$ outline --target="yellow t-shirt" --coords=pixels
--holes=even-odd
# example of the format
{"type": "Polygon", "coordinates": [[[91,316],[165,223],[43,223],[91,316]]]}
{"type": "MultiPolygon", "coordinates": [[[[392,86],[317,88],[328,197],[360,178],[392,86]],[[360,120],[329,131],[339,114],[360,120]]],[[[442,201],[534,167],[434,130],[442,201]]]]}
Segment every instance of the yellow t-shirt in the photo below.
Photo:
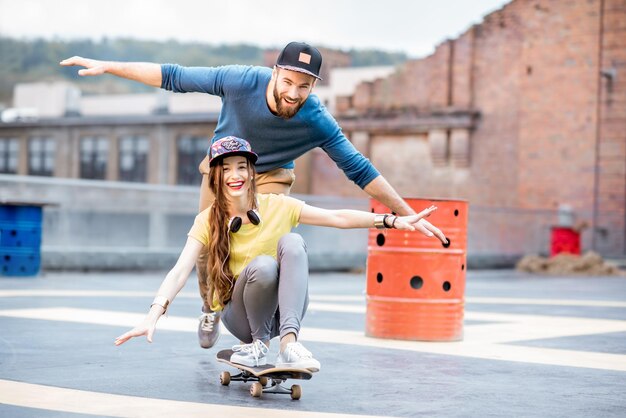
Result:
{"type": "MultiPolygon", "coordinates": [[[[277,259],[277,246],[279,239],[297,225],[304,202],[300,200],[281,194],[257,194],[258,210],[261,222],[258,226],[250,223],[242,225],[238,232],[230,234],[230,258],[229,263],[230,269],[236,279],[245,267],[256,257],[260,255],[269,255],[277,259]]],[[[208,208],[197,215],[188,236],[194,238],[204,245],[209,243],[209,227],[208,222],[209,212],[208,208]]],[[[223,309],[214,299],[212,309],[217,310],[223,309]]]]}

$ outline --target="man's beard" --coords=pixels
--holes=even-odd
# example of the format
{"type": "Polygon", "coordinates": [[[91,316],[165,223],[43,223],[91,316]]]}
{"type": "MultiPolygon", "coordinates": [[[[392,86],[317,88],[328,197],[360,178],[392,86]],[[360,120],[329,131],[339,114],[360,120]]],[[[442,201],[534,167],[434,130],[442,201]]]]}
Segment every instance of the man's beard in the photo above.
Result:
{"type": "Polygon", "coordinates": [[[284,106],[282,100],[278,94],[276,85],[274,85],[273,94],[276,104],[276,115],[284,119],[289,119],[293,117],[301,108],[304,104],[306,100],[301,100],[300,102],[293,106],[288,107],[284,106]]]}

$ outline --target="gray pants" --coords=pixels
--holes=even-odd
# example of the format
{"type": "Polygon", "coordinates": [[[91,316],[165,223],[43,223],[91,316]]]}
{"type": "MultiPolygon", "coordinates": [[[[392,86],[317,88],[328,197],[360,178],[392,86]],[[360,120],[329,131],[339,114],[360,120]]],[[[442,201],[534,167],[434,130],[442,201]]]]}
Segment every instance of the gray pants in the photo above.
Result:
{"type": "Polygon", "coordinates": [[[226,305],[222,314],[222,319],[227,329],[242,342],[250,343],[258,339],[266,341],[279,335],[282,337],[289,333],[299,334],[301,321],[305,314],[308,304],[308,258],[306,252],[306,245],[300,234],[288,233],[279,240],[277,251],[278,261],[270,256],[258,256],[247,265],[236,280],[231,300],[226,305]]]}

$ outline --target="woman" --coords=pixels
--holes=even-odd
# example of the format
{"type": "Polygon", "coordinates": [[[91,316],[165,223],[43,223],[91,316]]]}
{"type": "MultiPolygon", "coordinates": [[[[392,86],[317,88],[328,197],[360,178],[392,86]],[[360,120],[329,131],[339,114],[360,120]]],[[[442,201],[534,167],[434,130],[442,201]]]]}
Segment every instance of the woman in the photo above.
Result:
{"type": "MultiPolygon", "coordinates": [[[[280,349],[275,365],[279,367],[293,367],[319,371],[320,363],[297,341],[301,322],[308,305],[308,264],[305,244],[300,236],[289,231],[300,223],[341,228],[392,228],[414,231],[416,223],[437,209],[433,206],[415,215],[402,217],[351,210],[327,210],[310,206],[297,199],[282,195],[255,193],[254,167],[257,157],[246,140],[230,136],[217,141],[210,147],[210,161],[209,186],[216,197],[214,204],[197,216],[177,262],[162,283],[146,317],[139,325],[116,339],[115,344],[119,346],[131,338],[145,335],[151,343],[158,318],[166,312],[168,305],[183,287],[198,258],[203,259],[207,270],[201,277],[208,277],[209,294],[214,296],[210,303],[212,311],[221,311],[221,316],[226,328],[243,343],[233,347],[232,362],[253,366],[266,364],[270,339],[280,335],[280,349]]],[[[445,243],[445,237],[438,229],[434,234],[445,243]]]]}

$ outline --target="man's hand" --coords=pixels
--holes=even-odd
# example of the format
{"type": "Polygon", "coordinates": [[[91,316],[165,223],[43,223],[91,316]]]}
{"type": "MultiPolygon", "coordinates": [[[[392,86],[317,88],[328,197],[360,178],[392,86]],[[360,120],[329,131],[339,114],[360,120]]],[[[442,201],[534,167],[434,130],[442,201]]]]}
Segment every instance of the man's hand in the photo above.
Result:
{"type": "Polygon", "coordinates": [[[106,71],[106,62],[97,60],[89,59],[77,56],[75,56],[64,60],[60,62],[60,66],[81,66],[86,68],[78,71],[79,76],[95,76],[104,74],[106,71]]]}

